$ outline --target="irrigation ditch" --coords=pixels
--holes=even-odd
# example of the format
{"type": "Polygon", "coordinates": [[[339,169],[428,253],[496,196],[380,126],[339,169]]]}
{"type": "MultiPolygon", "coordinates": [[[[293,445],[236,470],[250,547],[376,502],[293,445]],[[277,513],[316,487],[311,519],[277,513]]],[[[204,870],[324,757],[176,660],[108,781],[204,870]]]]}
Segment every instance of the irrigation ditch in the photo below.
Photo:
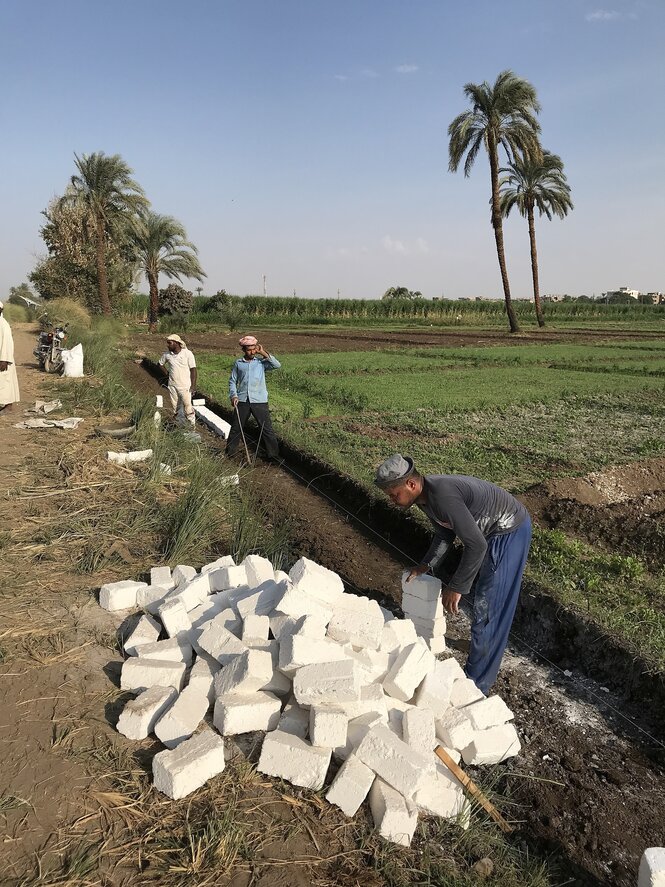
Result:
{"type": "MultiPolygon", "coordinates": [[[[634,885],[640,855],[647,846],[665,845],[665,747],[661,744],[665,722],[665,685],[662,676],[649,673],[647,665],[581,615],[565,607],[533,585],[526,582],[514,624],[513,641],[496,688],[515,712],[524,747],[520,757],[496,770],[497,788],[514,806],[512,817],[523,822],[516,838],[537,855],[553,856],[570,885],[634,885]]],[[[430,533],[419,521],[378,499],[370,498],[358,483],[282,440],[283,466],[259,465],[245,473],[254,498],[265,509],[273,509],[275,520],[288,521],[294,555],[306,554],[338,572],[351,588],[399,607],[399,573],[427,547],[430,533]]],[[[141,369],[131,363],[127,373],[132,384],[139,390],[156,393],[165,376],[157,364],[144,358],[141,369]]],[[[466,627],[463,619],[450,621],[450,634],[462,644],[466,627]]],[[[229,408],[206,397],[207,407],[229,421],[229,408]]],[[[206,443],[222,452],[223,444],[206,433],[206,443]]]]}

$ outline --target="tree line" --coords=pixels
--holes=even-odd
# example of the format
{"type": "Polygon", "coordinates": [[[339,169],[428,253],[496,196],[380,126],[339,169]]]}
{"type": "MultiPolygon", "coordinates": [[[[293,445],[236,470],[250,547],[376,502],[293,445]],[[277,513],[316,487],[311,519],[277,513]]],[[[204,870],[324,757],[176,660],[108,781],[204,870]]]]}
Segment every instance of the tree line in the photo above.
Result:
{"type": "Polygon", "coordinates": [[[133,172],[120,156],[96,152],[89,155],[75,155],[76,170],[62,195],[54,198],[43,213],[46,220],[39,231],[47,247],[47,255],[39,261],[29,278],[43,298],[67,296],[83,303],[93,312],[111,315],[113,306],[134,289],[140,275],[145,274],[150,293],[148,317],[151,330],[156,328],[159,311],[159,274],[178,281],[188,277],[201,281],[206,276],[200,264],[195,245],[188,240],[184,226],[175,217],[154,213],[144,191],[133,177],[133,172]]]}

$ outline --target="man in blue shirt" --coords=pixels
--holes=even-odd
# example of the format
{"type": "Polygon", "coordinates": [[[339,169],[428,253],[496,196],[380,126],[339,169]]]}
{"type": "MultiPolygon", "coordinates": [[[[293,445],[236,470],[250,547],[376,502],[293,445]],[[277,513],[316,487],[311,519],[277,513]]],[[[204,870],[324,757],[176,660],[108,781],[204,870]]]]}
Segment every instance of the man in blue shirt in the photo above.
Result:
{"type": "Polygon", "coordinates": [[[280,368],[280,362],[266,351],[254,336],[246,335],[239,342],[244,355],[234,363],[229,380],[229,392],[230,400],[235,412],[227,443],[226,452],[228,456],[234,456],[241,439],[241,433],[252,414],[260,428],[260,439],[264,445],[269,459],[276,462],[279,458],[278,442],[272,426],[268,404],[268,394],[265,379],[265,372],[280,368]]]}

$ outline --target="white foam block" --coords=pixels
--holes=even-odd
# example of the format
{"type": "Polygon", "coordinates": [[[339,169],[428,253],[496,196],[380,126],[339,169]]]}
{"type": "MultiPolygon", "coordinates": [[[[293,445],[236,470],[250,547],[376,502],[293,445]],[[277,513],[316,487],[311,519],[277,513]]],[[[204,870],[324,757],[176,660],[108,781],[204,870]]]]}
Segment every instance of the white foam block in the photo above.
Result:
{"type": "Polygon", "coordinates": [[[223,771],[225,766],[224,740],[212,730],[206,730],[181,743],[175,750],[159,752],[153,759],[153,774],[155,788],[173,799],[179,799],[189,794],[223,771]]]}
{"type": "Polygon", "coordinates": [[[325,663],[343,660],[347,658],[343,648],[334,641],[318,639],[297,634],[283,636],[280,641],[279,654],[279,668],[285,675],[292,677],[303,666],[318,663],[325,663]]]}
{"type": "Polygon", "coordinates": [[[435,662],[433,669],[427,674],[416,692],[414,700],[416,706],[432,710],[436,717],[442,717],[450,705],[450,698],[454,681],[465,677],[462,669],[454,658],[435,662]]]}
{"type": "Polygon", "coordinates": [[[289,577],[294,586],[305,593],[310,595],[329,605],[336,604],[344,589],[342,579],[334,572],[302,556],[296,563],[289,572],[289,577]]]}
{"type": "Polygon", "coordinates": [[[333,750],[333,754],[337,759],[342,761],[347,760],[350,755],[355,752],[361,741],[371,728],[379,724],[385,724],[385,718],[374,712],[369,712],[349,721],[347,727],[347,739],[345,744],[337,747],[333,750]]]}
{"type": "Polygon", "coordinates": [[[208,696],[195,686],[189,686],[184,689],[166,712],[157,722],[154,729],[156,735],[164,745],[170,748],[174,748],[193,734],[203,719],[209,707],[208,696]]]}
{"type": "Polygon", "coordinates": [[[343,703],[359,700],[361,687],[358,671],[353,662],[348,660],[307,665],[299,669],[294,676],[293,689],[296,700],[302,705],[343,703]]]}
{"type": "Polygon", "coordinates": [[[251,587],[255,587],[260,585],[268,580],[274,581],[274,569],[272,564],[267,558],[256,555],[247,555],[242,562],[242,566],[245,568],[247,584],[251,587]]]}
{"type": "Polygon", "coordinates": [[[194,664],[191,669],[188,682],[188,686],[194,687],[207,696],[209,703],[213,703],[215,699],[214,682],[215,675],[220,671],[221,667],[218,662],[205,654],[197,656],[194,664]]]}
{"type": "Polygon", "coordinates": [[[346,816],[353,817],[367,796],[375,778],[374,772],[356,758],[352,753],[347,759],[338,772],[326,795],[328,802],[339,807],[346,816]]]}
{"type": "Polygon", "coordinates": [[[461,708],[484,698],[484,695],[470,678],[463,677],[455,681],[451,690],[450,699],[450,705],[461,708]]]}
{"type": "MultiPolygon", "coordinates": [[[[340,643],[349,643],[354,646],[376,650],[380,645],[384,622],[380,607],[376,601],[363,599],[362,605],[356,605],[352,607],[336,606],[328,627],[328,635],[340,643]]],[[[353,596],[344,595],[348,598],[353,596]]]]}
{"type": "Polygon", "coordinates": [[[407,798],[411,799],[426,774],[430,764],[430,760],[398,738],[387,726],[376,725],[363,738],[356,751],[357,758],[369,767],[386,782],[407,798]]]}
{"type": "Polygon", "coordinates": [[[406,619],[394,619],[384,624],[382,631],[380,645],[379,649],[383,652],[393,653],[402,649],[415,643],[417,639],[417,635],[413,621],[406,619]]]}
{"type": "Polygon", "coordinates": [[[442,586],[441,581],[432,576],[425,574],[413,578],[409,581],[406,580],[410,572],[409,570],[402,572],[402,593],[418,598],[424,601],[436,601],[440,599],[442,586]]]}
{"type": "Polygon", "coordinates": [[[188,634],[191,630],[192,626],[191,621],[185,608],[179,600],[175,599],[166,599],[159,607],[157,612],[162,623],[169,637],[174,637],[184,632],[188,634]]]}
{"type": "Polygon", "coordinates": [[[179,662],[132,657],[123,663],[121,674],[121,689],[142,691],[154,686],[171,687],[180,690],[184,681],[186,666],[184,662],[179,662]]]}
{"type": "Polygon", "coordinates": [[[436,720],[436,734],[444,745],[461,751],[473,740],[475,731],[464,709],[449,708],[442,717],[436,720]]]}
{"type": "Polygon", "coordinates": [[[665,848],[661,847],[653,847],[645,850],[640,863],[638,875],[638,887],[665,887],[665,848]]]}
{"type": "Polygon", "coordinates": [[[269,683],[273,675],[272,655],[268,652],[256,649],[247,649],[221,670],[215,677],[215,692],[217,698],[229,694],[246,695],[257,691],[269,683]]]}
{"type": "Polygon", "coordinates": [[[130,580],[122,580],[117,582],[107,583],[100,588],[99,599],[99,603],[101,607],[109,611],[116,611],[124,609],[135,608],[137,605],[137,594],[139,589],[147,587],[147,583],[130,580]]]}
{"type": "Polygon", "coordinates": [[[484,765],[495,764],[514,756],[519,753],[521,746],[514,724],[507,723],[484,730],[477,731],[473,733],[472,739],[466,747],[462,748],[462,756],[466,765],[484,765]]]}
{"type": "Polygon", "coordinates": [[[138,645],[135,649],[136,655],[141,658],[156,659],[175,661],[182,661],[189,665],[192,661],[193,654],[191,645],[184,636],[180,636],[160,641],[138,645]]]}
{"type": "Polygon", "coordinates": [[[195,642],[196,646],[206,652],[221,664],[226,665],[248,648],[233,634],[226,627],[227,621],[223,613],[213,619],[211,623],[206,626],[195,642]]]}
{"type": "MultiPolygon", "coordinates": [[[[216,595],[211,595],[205,601],[189,612],[189,616],[193,629],[200,629],[226,608],[226,603],[216,595]]],[[[233,622],[240,626],[240,621],[234,612],[230,611],[233,622]]]]}
{"type": "Polygon", "coordinates": [[[235,566],[234,558],[230,555],[219,557],[214,561],[207,564],[202,567],[200,572],[205,573],[229,566],[235,566]]]}
{"type": "Polygon", "coordinates": [[[333,610],[331,606],[322,602],[299,587],[291,586],[286,588],[285,592],[275,605],[275,609],[282,613],[295,619],[308,615],[315,616],[327,624],[333,616],[333,610]]]}
{"type": "Polygon", "coordinates": [[[278,731],[287,733],[298,737],[304,740],[307,738],[309,729],[309,711],[301,707],[294,701],[290,701],[285,707],[280,718],[277,729],[278,731]]]}
{"type": "Polygon", "coordinates": [[[158,611],[158,607],[163,603],[170,589],[161,586],[151,585],[137,590],[136,605],[140,608],[146,610],[155,616],[158,611]]]}
{"type": "Polygon", "coordinates": [[[286,591],[287,585],[283,583],[277,583],[272,579],[264,582],[249,592],[247,596],[237,601],[235,605],[238,612],[243,619],[250,615],[263,615],[267,616],[273,612],[277,603],[282,597],[286,591]]]}
{"type": "Polygon", "coordinates": [[[212,591],[222,591],[247,584],[247,578],[244,566],[230,566],[222,567],[210,572],[210,582],[212,591]]]}
{"type": "Polygon", "coordinates": [[[269,692],[258,691],[247,695],[228,694],[219,696],[215,702],[213,723],[219,732],[225,736],[242,734],[254,731],[274,731],[280,719],[281,705],[279,698],[269,692]]]}
{"type": "Polygon", "coordinates": [[[195,576],[192,580],[182,583],[172,592],[167,597],[168,600],[178,599],[183,605],[186,611],[192,611],[207,600],[211,591],[209,574],[204,574],[200,576],[195,576]]]}
{"type": "Polygon", "coordinates": [[[242,641],[247,644],[249,640],[267,642],[268,638],[270,622],[267,615],[261,615],[249,614],[244,619],[242,634],[242,641]]]}
{"type": "Polygon", "coordinates": [[[422,754],[432,762],[431,766],[434,767],[434,758],[433,751],[437,743],[434,714],[430,710],[422,708],[411,708],[404,713],[402,721],[403,739],[409,746],[422,754]]]}
{"type": "Polygon", "coordinates": [[[173,569],[172,578],[175,586],[191,581],[196,575],[196,569],[189,565],[178,565],[173,569]]]}
{"type": "Polygon", "coordinates": [[[405,593],[402,597],[402,608],[406,616],[411,619],[428,620],[432,621],[444,618],[444,613],[442,600],[438,599],[433,601],[423,600],[410,594],[405,593]]]}
{"type": "Polygon", "coordinates": [[[434,656],[422,642],[418,642],[401,650],[383,682],[384,690],[390,695],[403,701],[408,701],[413,697],[416,690],[427,674],[434,669],[435,661],[434,656]]]}
{"type": "Polygon", "coordinates": [[[344,711],[333,706],[313,705],[310,709],[310,721],[309,732],[311,745],[332,749],[346,744],[347,736],[348,717],[344,711]]]}
{"type": "Polygon", "coordinates": [[[135,698],[129,700],[120,715],[117,725],[118,732],[130,739],[139,740],[147,738],[149,734],[153,732],[155,724],[177,697],[177,691],[172,687],[155,686],[142,692],[135,698]]]}
{"type": "Polygon", "coordinates": [[[409,847],[414,834],[418,820],[417,808],[393,788],[378,777],[374,782],[369,793],[369,802],[375,826],[383,838],[399,845],[409,847]]]}
{"type": "Polygon", "coordinates": [[[324,784],[331,757],[331,749],[314,747],[299,737],[279,730],[266,734],[257,768],[259,772],[278,778],[282,778],[296,785],[320,791],[324,784]]]}
{"type": "Polygon", "coordinates": [[[174,587],[175,584],[172,577],[170,566],[157,566],[150,569],[150,585],[156,586],[160,586],[168,590],[174,587]]]}
{"type": "Polygon", "coordinates": [[[413,622],[418,636],[427,639],[444,636],[447,629],[447,624],[445,616],[434,620],[423,619],[411,616],[413,622]]]}
{"type": "Polygon", "coordinates": [[[124,650],[127,655],[136,655],[136,647],[140,645],[151,643],[157,641],[161,632],[162,626],[154,619],[148,615],[143,614],[140,618],[133,630],[124,642],[123,646],[124,650]]]}
{"type": "Polygon", "coordinates": [[[500,696],[496,695],[488,698],[484,698],[465,707],[464,710],[475,730],[482,730],[503,724],[513,719],[514,715],[500,696]]]}
{"type": "Polygon", "coordinates": [[[470,807],[461,785],[444,766],[438,763],[429,777],[425,780],[414,796],[414,804],[426,814],[448,819],[457,818],[463,828],[468,827],[469,821],[470,807]]]}

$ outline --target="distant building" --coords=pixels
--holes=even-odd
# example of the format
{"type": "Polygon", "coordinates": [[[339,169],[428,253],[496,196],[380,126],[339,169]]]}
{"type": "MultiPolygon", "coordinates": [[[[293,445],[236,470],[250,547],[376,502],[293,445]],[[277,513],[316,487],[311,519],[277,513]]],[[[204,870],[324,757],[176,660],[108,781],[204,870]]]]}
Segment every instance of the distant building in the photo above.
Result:
{"type": "Polygon", "coordinates": [[[628,296],[633,299],[637,301],[641,295],[639,290],[630,289],[629,287],[621,287],[617,290],[607,292],[602,294],[602,298],[607,301],[612,297],[621,295],[624,296],[628,296]]]}
{"type": "Polygon", "coordinates": [[[648,302],[652,304],[665,304],[665,294],[657,292],[650,292],[643,295],[643,301],[648,302]]]}
{"type": "Polygon", "coordinates": [[[542,296],[542,301],[553,302],[561,302],[564,300],[565,296],[561,294],[546,294],[542,296]]]}

